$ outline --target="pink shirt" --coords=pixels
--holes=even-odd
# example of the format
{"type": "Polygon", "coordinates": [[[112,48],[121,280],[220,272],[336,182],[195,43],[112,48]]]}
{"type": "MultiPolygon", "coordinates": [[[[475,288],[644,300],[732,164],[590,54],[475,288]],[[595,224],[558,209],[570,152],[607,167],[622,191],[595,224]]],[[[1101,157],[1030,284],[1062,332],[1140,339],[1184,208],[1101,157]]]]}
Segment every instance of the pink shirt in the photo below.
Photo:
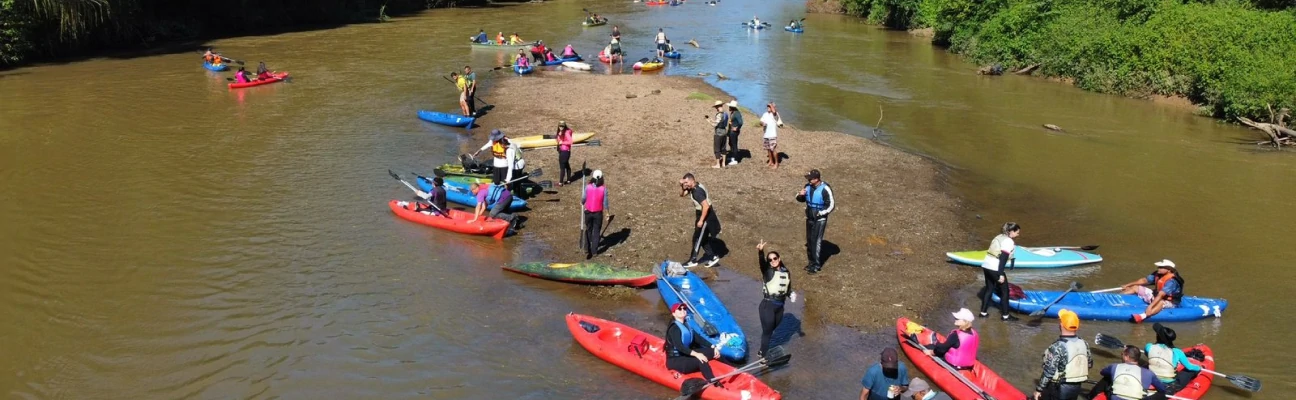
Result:
{"type": "Polygon", "coordinates": [[[558,149],[561,151],[570,151],[571,147],[573,143],[573,133],[571,129],[566,129],[561,132],[557,135],[558,149]]]}

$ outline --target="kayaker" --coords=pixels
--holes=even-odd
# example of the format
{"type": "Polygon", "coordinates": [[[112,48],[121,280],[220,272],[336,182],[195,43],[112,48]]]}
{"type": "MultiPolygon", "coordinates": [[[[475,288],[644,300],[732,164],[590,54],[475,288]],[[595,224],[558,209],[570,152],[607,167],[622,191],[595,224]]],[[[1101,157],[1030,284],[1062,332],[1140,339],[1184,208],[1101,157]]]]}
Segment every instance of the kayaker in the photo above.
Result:
{"type": "Polygon", "coordinates": [[[470,66],[465,65],[463,74],[462,76],[466,82],[466,92],[464,96],[468,111],[467,115],[471,116],[476,115],[475,101],[476,79],[476,74],[472,70],[470,66]]]}
{"type": "MultiPolygon", "coordinates": [[[[431,203],[431,206],[421,203],[417,203],[415,211],[422,212],[429,212],[435,215],[440,215],[443,211],[448,210],[447,205],[446,191],[444,185],[444,180],[440,177],[434,177],[432,180],[432,190],[429,192],[416,191],[417,196],[431,203]]],[[[406,204],[400,204],[402,207],[406,204]]]]}
{"type": "Polygon", "coordinates": [[[1043,356],[1042,373],[1033,395],[1034,400],[1076,400],[1081,392],[1081,384],[1088,380],[1088,372],[1092,365],[1092,358],[1090,350],[1086,342],[1076,335],[1081,324],[1077,314],[1071,310],[1063,309],[1058,312],[1060,337],[1048,347],[1043,356]]]}
{"type": "Polygon", "coordinates": [[[667,45],[667,38],[664,32],[664,28],[659,28],[659,30],[655,37],[655,41],[657,49],[657,57],[663,57],[667,50],[666,43],[667,45]]]}
{"type": "Polygon", "coordinates": [[[509,225],[506,235],[514,235],[517,220],[515,216],[506,212],[513,201],[513,196],[503,181],[496,179],[487,188],[483,185],[474,183],[470,187],[476,195],[477,204],[474,212],[474,216],[468,223],[476,222],[484,213],[490,218],[500,219],[507,221],[509,225]]]}
{"type": "Polygon", "coordinates": [[[615,35],[610,42],[610,49],[609,56],[612,61],[615,62],[623,59],[623,54],[619,38],[619,35],[615,35]]]}
{"type": "Polygon", "coordinates": [[[1139,323],[1167,308],[1174,308],[1178,306],[1183,296],[1184,279],[1180,276],[1175,263],[1168,259],[1164,259],[1153,264],[1158,268],[1145,277],[1123,285],[1123,294],[1137,294],[1147,305],[1144,312],[1131,315],[1131,322],[1139,323]],[[1146,285],[1153,285],[1155,288],[1150,288],[1146,285]]]}
{"type": "Polygon", "coordinates": [[[789,23],[788,27],[793,28],[791,29],[796,29],[800,28],[800,23],[796,20],[791,20],[789,23]]]}
{"type": "Polygon", "coordinates": [[[498,45],[504,45],[506,44],[506,40],[505,38],[501,30],[501,32],[497,33],[496,40],[498,45]]]}
{"type": "Polygon", "coordinates": [[[758,307],[758,312],[762,329],[758,357],[762,357],[769,348],[774,331],[779,325],[784,315],[784,309],[785,301],[795,302],[796,295],[792,288],[789,271],[781,260],[779,253],[774,251],[765,252],[766,241],[761,240],[756,247],[758,251],[760,269],[762,277],[762,289],[763,297],[758,307]]]}
{"type": "Polygon", "coordinates": [[[934,344],[924,351],[928,356],[941,357],[950,365],[971,379],[977,379],[972,376],[971,370],[976,363],[979,346],[979,333],[973,328],[972,323],[975,318],[971,311],[962,307],[960,310],[952,314],[955,319],[956,328],[948,334],[943,342],[934,344]]]}
{"type": "Polygon", "coordinates": [[[458,92],[458,99],[462,115],[471,116],[471,115],[467,101],[467,88],[468,84],[466,78],[455,72],[452,72],[450,76],[456,87],[458,92]]]}
{"type": "Polygon", "coordinates": [[[268,70],[264,62],[259,62],[258,64],[256,80],[265,80],[274,78],[273,73],[268,70]]]}
{"type": "MultiPolygon", "coordinates": [[[[666,46],[665,51],[665,53],[672,53],[676,52],[670,40],[667,40],[665,46],[666,46]]],[[[664,56],[664,55],[665,54],[661,55],[664,56]]]]}
{"type": "Polygon", "coordinates": [[[1009,286],[1006,279],[1005,271],[1016,247],[1014,239],[1020,235],[1021,227],[1014,222],[1007,222],[1001,229],[1001,233],[992,240],[982,264],[985,287],[981,298],[980,317],[987,317],[993,294],[997,294],[999,298],[998,306],[1003,321],[1014,321],[1019,318],[1011,315],[1008,303],[1009,286]]]}
{"type": "Polygon", "coordinates": [[[764,128],[762,139],[764,148],[767,154],[767,165],[773,169],[777,169],[781,160],[777,153],[777,128],[782,126],[781,118],[778,114],[775,103],[767,103],[767,111],[760,117],[760,123],[764,128]]]}
{"type": "Polygon", "coordinates": [[[248,76],[248,72],[246,71],[244,67],[239,67],[235,74],[235,83],[247,83],[251,81],[248,76]]]}
{"type": "Polygon", "coordinates": [[[681,191],[680,196],[689,195],[695,206],[695,215],[694,232],[690,243],[691,247],[690,259],[685,266],[692,267],[704,262],[709,269],[719,262],[719,257],[712,251],[711,240],[721,232],[721,223],[711,201],[707,189],[697,181],[692,173],[686,173],[680,181],[681,191]]]}
{"type": "Polygon", "coordinates": [[[705,341],[700,339],[703,335],[692,330],[686,323],[688,312],[687,306],[683,302],[674,304],[671,308],[672,321],[668,325],[666,332],[665,345],[666,360],[665,365],[667,369],[675,371],[682,375],[696,372],[700,372],[705,379],[709,381],[715,378],[708,361],[718,358],[720,354],[719,347],[708,348],[704,346],[705,341]]]}
{"type": "Polygon", "coordinates": [[[563,59],[568,59],[578,57],[578,53],[576,52],[571,44],[567,44],[564,49],[562,55],[563,59]]]}
{"type": "Polygon", "coordinates": [[[516,66],[524,69],[530,67],[530,62],[527,57],[526,50],[520,49],[516,58],[515,63],[516,66]]]}
{"type": "Polygon", "coordinates": [[[729,120],[729,128],[727,132],[729,150],[728,157],[730,160],[728,165],[732,166],[739,164],[739,149],[738,145],[739,137],[743,123],[743,117],[741,112],[738,107],[738,102],[734,98],[728,105],[730,115],[729,120]]]}
{"type": "Polygon", "coordinates": [[[953,400],[948,394],[936,391],[930,387],[928,383],[920,378],[915,377],[908,383],[908,389],[899,397],[904,400],[953,400]]]}
{"type": "Polygon", "coordinates": [[[560,122],[555,133],[555,138],[558,145],[556,147],[558,152],[559,174],[559,180],[558,184],[560,187],[570,182],[572,178],[572,173],[570,163],[571,149],[573,142],[574,133],[563,120],[560,122]]]}
{"type": "Polygon", "coordinates": [[[1185,387],[1195,378],[1201,370],[1200,366],[1192,362],[1182,350],[1175,347],[1173,343],[1177,336],[1175,331],[1158,323],[1154,323],[1153,327],[1156,337],[1156,342],[1145,344],[1145,351],[1148,356],[1148,369],[1152,371],[1162,383],[1168,387],[1167,392],[1176,392],[1180,389],[1185,387]]]}
{"type": "Polygon", "coordinates": [[[509,36],[509,45],[519,45],[524,43],[521,37],[515,32],[509,36]]]}
{"type": "Polygon", "coordinates": [[[489,43],[489,40],[487,35],[484,31],[484,29],[478,31],[480,32],[473,38],[473,42],[476,43],[489,43]]]}
{"type": "Polygon", "coordinates": [[[1167,388],[1156,376],[1153,372],[1140,366],[1141,353],[1137,347],[1127,346],[1122,353],[1122,362],[1109,365],[1100,371],[1102,378],[1091,390],[1088,397],[1093,398],[1102,393],[1106,393],[1111,400],[1165,399],[1167,388]],[[1149,386],[1153,388],[1155,392],[1150,394],[1147,390],[1149,386]]]}
{"type": "Polygon", "coordinates": [[[553,54],[551,50],[551,49],[546,48],[545,51],[544,56],[545,62],[550,63],[558,61],[558,57],[553,54]]]}
{"type": "Polygon", "coordinates": [[[758,17],[754,16],[750,23],[752,27],[758,27],[762,25],[762,23],[759,19],[758,17]]]}
{"type": "Polygon", "coordinates": [[[205,63],[215,65],[219,65],[220,61],[220,57],[213,53],[210,48],[205,51],[203,55],[203,59],[205,63]]]}
{"type": "Polygon", "coordinates": [[[805,269],[812,274],[818,273],[822,268],[822,244],[829,214],[835,209],[835,198],[829,185],[822,181],[820,170],[812,169],[805,176],[807,183],[798,193],[795,200],[806,203],[805,213],[806,219],[806,246],[808,263],[805,269]]]}
{"type": "Polygon", "coordinates": [[[513,165],[516,158],[516,152],[503,132],[498,129],[493,129],[490,134],[489,141],[476,152],[473,153],[473,159],[482,151],[490,150],[493,158],[493,174],[492,179],[507,182],[512,180],[513,165]]]}
{"type": "Polygon", "coordinates": [[[607,208],[608,200],[607,193],[604,183],[604,176],[602,170],[594,170],[591,176],[591,181],[583,190],[581,201],[583,207],[586,247],[586,259],[590,259],[598,253],[601,240],[601,232],[603,224],[603,215],[607,208]]]}
{"type": "Polygon", "coordinates": [[[724,107],[725,102],[717,101],[712,105],[716,112],[713,122],[714,124],[713,150],[716,163],[712,168],[724,168],[724,153],[729,122],[729,114],[725,112],[724,107]]]}
{"type": "Polygon", "coordinates": [[[614,39],[618,39],[619,40],[621,36],[621,33],[619,29],[619,26],[613,26],[611,35],[614,39]]]}
{"type": "Polygon", "coordinates": [[[534,61],[538,63],[546,60],[545,55],[548,51],[547,47],[543,43],[542,41],[537,41],[529,49],[534,61]]]}
{"type": "Polygon", "coordinates": [[[908,375],[906,366],[898,360],[898,354],[895,348],[888,347],[882,351],[879,363],[872,365],[866,372],[861,381],[863,387],[860,394],[860,400],[892,400],[899,399],[902,393],[908,390],[910,381],[908,375]]]}

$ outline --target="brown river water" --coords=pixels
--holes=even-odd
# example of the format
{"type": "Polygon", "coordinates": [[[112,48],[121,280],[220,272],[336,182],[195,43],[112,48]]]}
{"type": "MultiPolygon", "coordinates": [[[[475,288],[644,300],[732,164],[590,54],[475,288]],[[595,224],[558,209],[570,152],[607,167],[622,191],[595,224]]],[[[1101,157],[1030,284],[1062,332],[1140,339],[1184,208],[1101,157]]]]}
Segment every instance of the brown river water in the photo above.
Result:
{"type": "MultiPolygon", "coordinates": [[[[454,157],[464,138],[456,131],[416,121],[415,109],[453,110],[453,93],[439,76],[468,63],[480,70],[503,63],[503,53],[470,49],[461,42],[478,29],[516,31],[558,47],[569,42],[589,56],[602,46],[609,27],[581,29],[582,6],[608,16],[623,29],[631,58],[650,54],[650,36],[663,26],[685,53],[666,73],[724,72],[730,79],[705,78],[752,108],[775,100],[789,124],[868,135],[882,106],[887,142],[948,164],[951,189],[970,204],[966,223],[978,233],[957,247],[981,248],[1003,221],[1014,220],[1026,227],[1019,243],[1035,245],[1099,245],[1108,262],[1096,267],[1011,274],[1028,287],[1063,288],[1074,279],[1093,289],[1115,286],[1148,272],[1153,261],[1169,257],[1183,267],[1190,293],[1231,300],[1223,319],[1175,324],[1182,345],[1205,341],[1215,349],[1221,371],[1254,375],[1267,385],[1256,397],[1281,398],[1294,387],[1273,332],[1296,330],[1293,302],[1279,298],[1294,286],[1291,199],[1296,198],[1296,157],[1243,144],[1258,135],[1165,105],[1091,93],[1033,77],[977,77],[974,66],[905,33],[882,31],[849,17],[811,15],[804,35],[742,30],[739,22],[756,14],[777,26],[804,13],[800,1],[725,0],[717,8],[698,4],[650,8],[627,2],[557,2],[485,9],[435,10],[385,23],[210,41],[227,55],[293,72],[294,82],[238,91],[226,90],[224,76],[202,70],[196,53],[96,59],[0,71],[0,326],[0,394],[21,399],[148,398],[670,398],[671,392],[595,358],[570,340],[561,315],[574,310],[659,330],[666,314],[652,289],[629,301],[592,300],[585,289],[505,274],[497,266],[540,253],[524,236],[507,244],[448,234],[392,218],[384,202],[408,194],[384,170],[427,172],[454,157]],[[1065,134],[1039,128],[1044,123],[1061,125],[1065,134]],[[703,44],[701,51],[682,44],[691,37],[703,44]]],[[[793,365],[763,378],[790,398],[854,398],[861,374],[893,336],[864,334],[807,320],[805,337],[792,339],[793,365]]],[[[983,359],[1027,392],[1038,373],[1039,354],[1055,335],[1055,324],[983,324],[983,359]]],[[[758,336],[756,283],[729,272],[713,284],[750,336],[758,336]]],[[[1104,331],[1138,343],[1151,337],[1150,327],[1121,323],[1085,323],[1084,334],[1104,331]]],[[[952,307],[976,304],[971,283],[950,296],[952,307]]],[[[1247,397],[1220,380],[1208,398],[1247,397]]],[[[946,313],[923,318],[948,330],[946,313]]],[[[1099,365],[1116,360],[1100,352],[1099,365]]],[[[803,316],[800,302],[788,311],[803,316]]]]}

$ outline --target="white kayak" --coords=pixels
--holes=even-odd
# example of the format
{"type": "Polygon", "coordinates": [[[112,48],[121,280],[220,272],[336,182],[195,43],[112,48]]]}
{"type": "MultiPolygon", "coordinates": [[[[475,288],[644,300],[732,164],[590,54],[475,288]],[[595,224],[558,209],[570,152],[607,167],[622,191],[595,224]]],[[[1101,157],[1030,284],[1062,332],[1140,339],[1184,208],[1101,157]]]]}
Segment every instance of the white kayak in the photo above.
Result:
{"type": "Polygon", "coordinates": [[[573,61],[562,62],[562,66],[569,68],[579,70],[587,71],[592,69],[591,65],[583,62],[573,61]]]}

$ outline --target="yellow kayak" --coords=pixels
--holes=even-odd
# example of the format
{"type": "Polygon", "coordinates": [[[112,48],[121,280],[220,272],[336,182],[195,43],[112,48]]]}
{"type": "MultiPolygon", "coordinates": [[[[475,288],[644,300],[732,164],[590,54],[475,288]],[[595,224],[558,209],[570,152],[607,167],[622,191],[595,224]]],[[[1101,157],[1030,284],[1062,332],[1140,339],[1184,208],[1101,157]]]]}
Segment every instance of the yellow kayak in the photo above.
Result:
{"type": "MultiPolygon", "coordinates": [[[[517,143],[520,147],[525,148],[551,147],[558,145],[557,140],[553,138],[546,139],[544,135],[535,135],[513,138],[509,141],[517,143]]],[[[588,140],[596,134],[592,132],[586,132],[582,133],[573,133],[573,143],[580,143],[588,140]]]]}
{"type": "Polygon", "coordinates": [[[648,62],[646,63],[636,63],[633,67],[633,69],[645,71],[657,70],[664,67],[664,63],[660,62],[648,62]]]}

